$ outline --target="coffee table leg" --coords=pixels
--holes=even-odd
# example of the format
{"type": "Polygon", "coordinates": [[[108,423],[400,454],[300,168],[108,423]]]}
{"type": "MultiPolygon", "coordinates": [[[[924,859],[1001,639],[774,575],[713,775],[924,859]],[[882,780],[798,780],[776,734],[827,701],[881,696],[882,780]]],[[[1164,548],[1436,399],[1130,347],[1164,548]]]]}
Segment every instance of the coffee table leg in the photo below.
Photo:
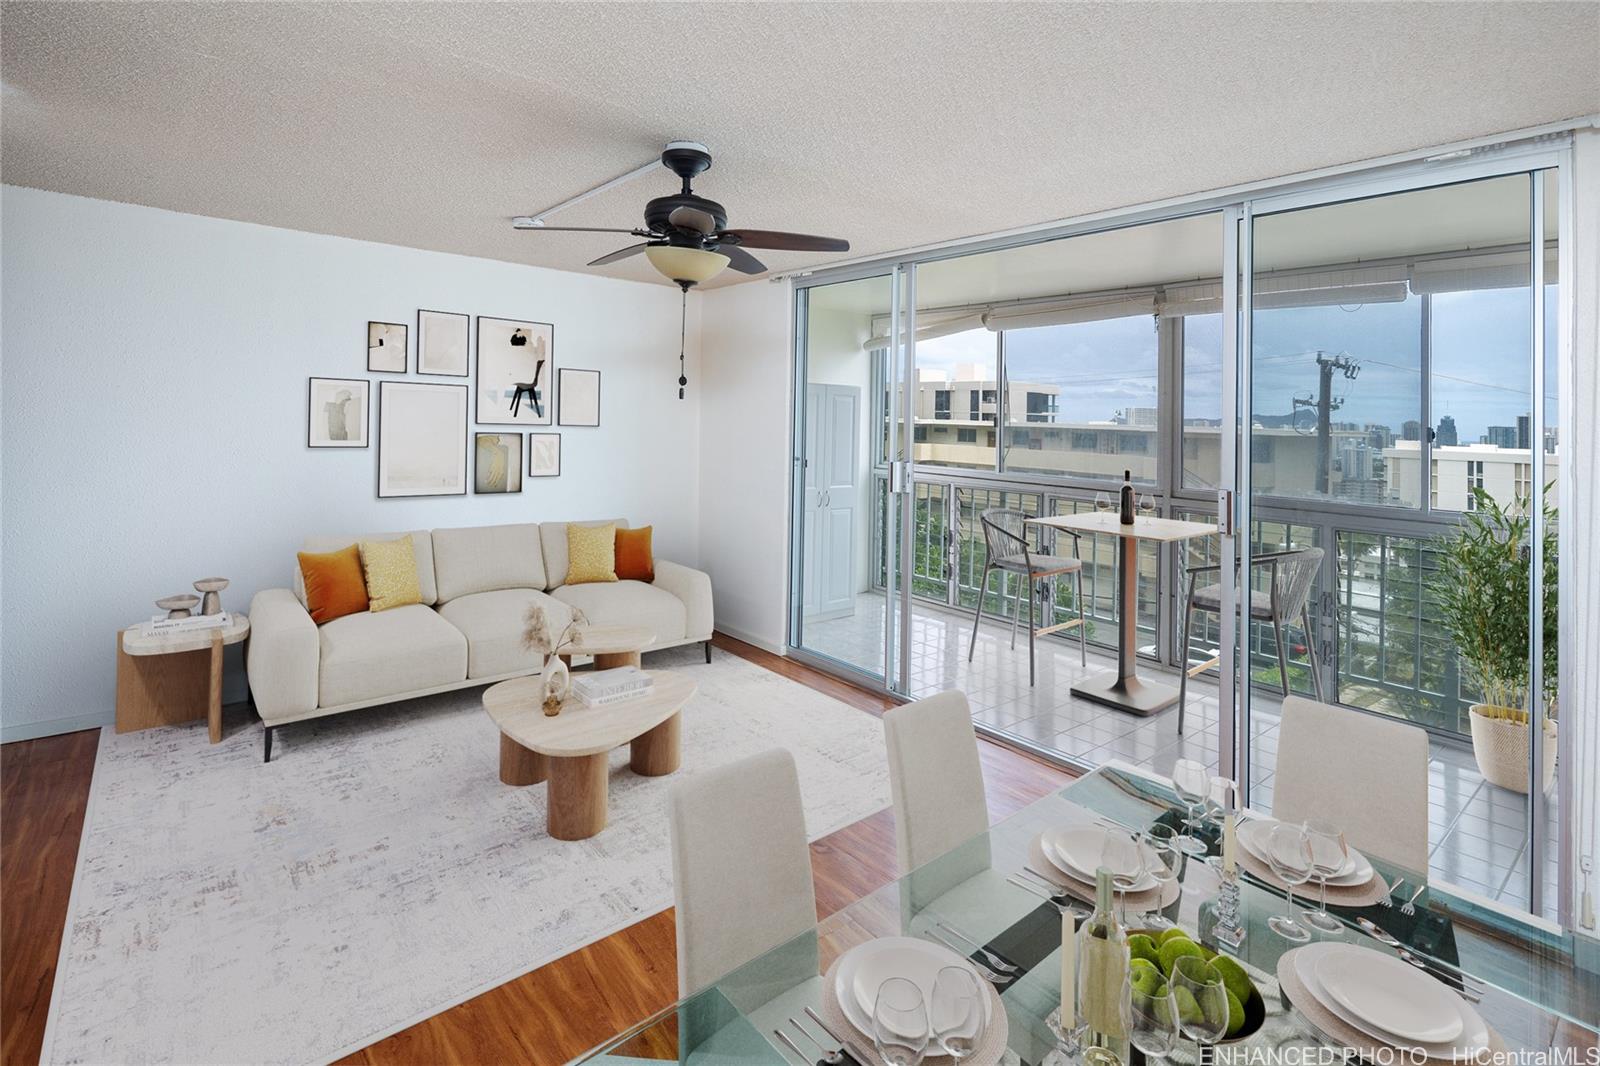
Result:
{"type": "Polygon", "coordinates": [[[209,662],[208,721],[208,731],[210,744],[217,744],[222,738],[221,705],[221,697],[223,674],[223,643],[221,631],[213,631],[209,662]]]}
{"type": "Polygon", "coordinates": [[[501,737],[500,780],[507,785],[522,786],[535,784],[545,781],[549,775],[548,760],[545,756],[527,749],[502,732],[501,737]]]}
{"type": "Polygon", "coordinates": [[[593,657],[593,665],[595,670],[601,670],[625,666],[642,667],[641,651],[636,650],[627,652],[607,653],[596,653],[593,657]]]}
{"type": "Polygon", "coordinates": [[[551,837],[563,840],[580,840],[594,836],[605,828],[608,820],[608,752],[587,756],[548,759],[550,774],[548,790],[547,827],[551,837]]]}
{"type": "Polygon", "coordinates": [[[674,714],[659,725],[635,738],[630,745],[630,767],[634,773],[644,776],[660,776],[674,773],[680,767],[681,745],[681,712],[674,714]]]}

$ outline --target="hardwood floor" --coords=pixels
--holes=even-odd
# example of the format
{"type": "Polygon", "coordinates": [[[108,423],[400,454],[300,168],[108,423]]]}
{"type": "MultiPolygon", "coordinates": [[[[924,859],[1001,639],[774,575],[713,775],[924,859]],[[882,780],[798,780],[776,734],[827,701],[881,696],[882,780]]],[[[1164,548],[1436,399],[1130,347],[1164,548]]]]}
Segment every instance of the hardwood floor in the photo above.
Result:
{"type": "MultiPolygon", "coordinates": [[[[675,926],[669,909],[369,1046],[342,1061],[363,1064],[561,1064],[673,1002],[676,997],[675,926]]],[[[0,894],[8,903],[0,912],[0,953],[5,961],[0,1001],[0,1064],[34,1063],[38,1060],[98,739],[97,730],[5,745],[0,750],[3,802],[0,808],[0,894]]],[[[893,814],[885,809],[811,844],[818,916],[825,917],[895,878],[893,814]]],[[[986,741],[979,742],[991,818],[999,819],[1066,782],[1070,775],[1033,758],[986,741]]],[[[795,662],[719,634],[714,645],[869,713],[880,714],[895,702],[795,662]]],[[[668,1054],[671,1048],[643,1045],[629,1050],[646,1057],[668,1054]]]]}

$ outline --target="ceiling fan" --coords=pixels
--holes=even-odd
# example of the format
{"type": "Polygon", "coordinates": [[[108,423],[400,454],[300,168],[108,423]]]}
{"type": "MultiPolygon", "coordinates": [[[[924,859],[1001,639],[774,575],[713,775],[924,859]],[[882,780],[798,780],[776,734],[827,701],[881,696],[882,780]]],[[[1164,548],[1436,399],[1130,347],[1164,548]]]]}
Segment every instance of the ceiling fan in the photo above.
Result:
{"type": "Polygon", "coordinates": [[[727,267],[752,276],[768,269],[747,248],[841,253],[850,249],[848,240],[779,231],[727,228],[727,216],[722,204],[693,194],[692,179],[709,168],[713,159],[704,145],[690,141],[669,142],[660,156],[661,164],[682,178],[681,192],[649,200],[645,207],[643,227],[623,228],[545,226],[540,218],[521,216],[512,220],[516,229],[573,232],[623,233],[646,239],[590,261],[589,266],[604,266],[643,252],[658,272],[686,290],[714,277],[727,267]]]}

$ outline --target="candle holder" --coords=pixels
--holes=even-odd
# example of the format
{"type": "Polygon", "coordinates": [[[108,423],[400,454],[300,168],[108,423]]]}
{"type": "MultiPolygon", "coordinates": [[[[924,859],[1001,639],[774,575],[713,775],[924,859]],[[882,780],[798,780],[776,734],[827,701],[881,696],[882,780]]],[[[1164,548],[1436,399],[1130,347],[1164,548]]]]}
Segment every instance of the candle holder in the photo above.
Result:
{"type": "Polygon", "coordinates": [[[1046,1016],[1045,1024],[1056,1039],[1056,1045],[1041,1061],[1041,1066],[1073,1066],[1083,1061],[1083,1040],[1087,1027],[1080,1018],[1078,1024],[1068,1028],[1062,1027],[1062,1013],[1059,1007],[1046,1016]]]}
{"type": "Polygon", "coordinates": [[[1246,937],[1246,931],[1241,920],[1241,898],[1240,875],[1236,867],[1232,873],[1223,872],[1217,894],[1210,902],[1209,915],[1211,919],[1209,934],[1219,948],[1236,956],[1246,937]]]}

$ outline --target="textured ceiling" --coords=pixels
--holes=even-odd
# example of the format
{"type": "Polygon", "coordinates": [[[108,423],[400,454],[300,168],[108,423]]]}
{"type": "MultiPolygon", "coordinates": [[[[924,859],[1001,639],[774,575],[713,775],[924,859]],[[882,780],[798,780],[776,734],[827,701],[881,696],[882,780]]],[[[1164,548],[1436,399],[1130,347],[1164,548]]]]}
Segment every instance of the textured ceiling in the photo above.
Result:
{"type": "MultiPolygon", "coordinates": [[[[36,3],[8,0],[0,8],[0,77],[4,81],[0,176],[5,182],[265,224],[569,269],[631,240],[621,235],[512,232],[508,216],[540,210],[651,159],[668,138],[703,140],[717,159],[696,190],[726,205],[732,225],[836,234],[852,240],[851,258],[1043,222],[1600,111],[1600,3],[1046,4],[478,4],[36,3]]],[[[552,224],[633,226],[647,197],[673,192],[675,179],[663,169],[561,214],[552,224]]],[[[819,266],[840,256],[760,253],[774,270],[819,266]]],[[[659,281],[640,258],[595,272],[659,281]]]]}

